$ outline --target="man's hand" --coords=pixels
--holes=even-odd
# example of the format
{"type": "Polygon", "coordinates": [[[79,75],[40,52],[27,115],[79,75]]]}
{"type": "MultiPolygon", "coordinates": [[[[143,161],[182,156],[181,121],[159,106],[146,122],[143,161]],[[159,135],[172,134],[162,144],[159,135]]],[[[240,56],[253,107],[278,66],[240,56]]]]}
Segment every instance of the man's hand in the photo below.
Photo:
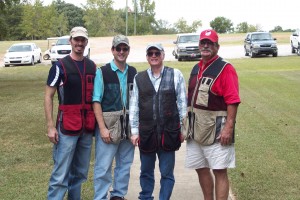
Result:
{"type": "Polygon", "coordinates": [[[137,135],[132,135],[131,137],[131,141],[134,146],[138,146],[139,136],[137,135]]]}
{"type": "Polygon", "coordinates": [[[58,135],[58,133],[55,127],[49,127],[47,131],[48,131],[47,135],[50,141],[51,142],[55,144],[57,144],[59,140],[58,135]]]}
{"type": "Polygon", "coordinates": [[[100,129],[100,134],[101,138],[103,141],[104,142],[108,144],[111,143],[110,133],[108,129],[106,128],[102,128],[104,129],[100,129]]]}

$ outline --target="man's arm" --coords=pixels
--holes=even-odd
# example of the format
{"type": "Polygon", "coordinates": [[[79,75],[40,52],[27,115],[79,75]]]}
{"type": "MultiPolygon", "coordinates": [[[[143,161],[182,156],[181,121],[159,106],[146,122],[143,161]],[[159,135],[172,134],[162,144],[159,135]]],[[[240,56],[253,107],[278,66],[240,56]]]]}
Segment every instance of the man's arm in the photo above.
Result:
{"type": "Polygon", "coordinates": [[[58,133],[54,123],[53,116],[53,98],[56,91],[56,87],[51,87],[47,85],[45,89],[44,106],[46,120],[47,126],[47,135],[49,139],[52,143],[57,144],[58,140],[58,133]]]}

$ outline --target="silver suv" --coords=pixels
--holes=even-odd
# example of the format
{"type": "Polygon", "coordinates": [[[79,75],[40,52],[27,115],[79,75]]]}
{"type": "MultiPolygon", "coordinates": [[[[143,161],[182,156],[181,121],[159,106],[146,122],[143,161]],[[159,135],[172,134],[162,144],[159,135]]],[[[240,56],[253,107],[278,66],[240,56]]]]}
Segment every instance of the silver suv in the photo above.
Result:
{"type": "Polygon", "coordinates": [[[199,49],[199,39],[200,35],[195,33],[188,33],[186,34],[178,34],[177,37],[176,41],[172,42],[176,45],[175,46],[172,54],[176,57],[174,58],[179,60],[177,61],[182,61],[182,59],[190,59],[188,60],[200,58],[201,56],[199,49]]]}
{"type": "Polygon", "coordinates": [[[278,53],[278,51],[276,39],[272,37],[271,33],[267,32],[250,32],[252,33],[247,33],[244,43],[245,56],[249,56],[252,58],[258,55],[273,55],[273,57],[277,57],[278,53]]]}

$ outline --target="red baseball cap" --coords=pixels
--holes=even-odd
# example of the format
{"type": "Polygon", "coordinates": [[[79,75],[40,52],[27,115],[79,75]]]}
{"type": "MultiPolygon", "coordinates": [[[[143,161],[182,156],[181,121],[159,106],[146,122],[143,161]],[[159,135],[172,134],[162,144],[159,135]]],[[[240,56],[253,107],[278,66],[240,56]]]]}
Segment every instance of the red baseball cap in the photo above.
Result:
{"type": "Polygon", "coordinates": [[[205,30],[201,32],[200,37],[200,41],[204,39],[207,39],[215,43],[216,42],[218,42],[218,36],[216,31],[211,29],[207,29],[209,30],[205,30]]]}

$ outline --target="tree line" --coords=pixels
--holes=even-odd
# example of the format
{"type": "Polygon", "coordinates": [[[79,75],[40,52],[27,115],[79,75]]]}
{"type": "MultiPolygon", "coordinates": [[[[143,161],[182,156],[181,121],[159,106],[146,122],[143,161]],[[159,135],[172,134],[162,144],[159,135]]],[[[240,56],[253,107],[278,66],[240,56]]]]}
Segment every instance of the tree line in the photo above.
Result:
{"type": "MultiPolygon", "coordinates": [[[[173,25],[164,20],[155,18],[155,2],[152,0],[131,0],[134,6],[133,10],[128,8],[118,9],[113,8],[114,0],[87,0],[87,3],[81,7],[76,6],[73,4],[67,3],[63,0],[55,0],[49,5],[43,5],[43,0],[35,0],[33,3],[29,0],[0,0],[0,41],[7,40],[32,40],[45,39],[49,37],[55,37],[69,34],[69,30],[75,26],[82,26],[86,27],[91,37],[97,37],[110,36],[118,34],[136,35],[157,34],[171,34],[192,32],[196,32],[202,25],[202,20],[194,20],[190,26],[184,18],[179,19],[173,25]]],[[[247,24],[247,22],[239,23],[235,29],[231,20],[224,17],[217,17],[210,22],[210,26],[220,33],[239,32],[244,33],[252,31],[260,31],[261,27],[247,24]]],[[[284,31],[279,25],[273,29],[276,31],[284,31]]],[[[285,30],[290,32],[293,30],[285,30]]]]}

